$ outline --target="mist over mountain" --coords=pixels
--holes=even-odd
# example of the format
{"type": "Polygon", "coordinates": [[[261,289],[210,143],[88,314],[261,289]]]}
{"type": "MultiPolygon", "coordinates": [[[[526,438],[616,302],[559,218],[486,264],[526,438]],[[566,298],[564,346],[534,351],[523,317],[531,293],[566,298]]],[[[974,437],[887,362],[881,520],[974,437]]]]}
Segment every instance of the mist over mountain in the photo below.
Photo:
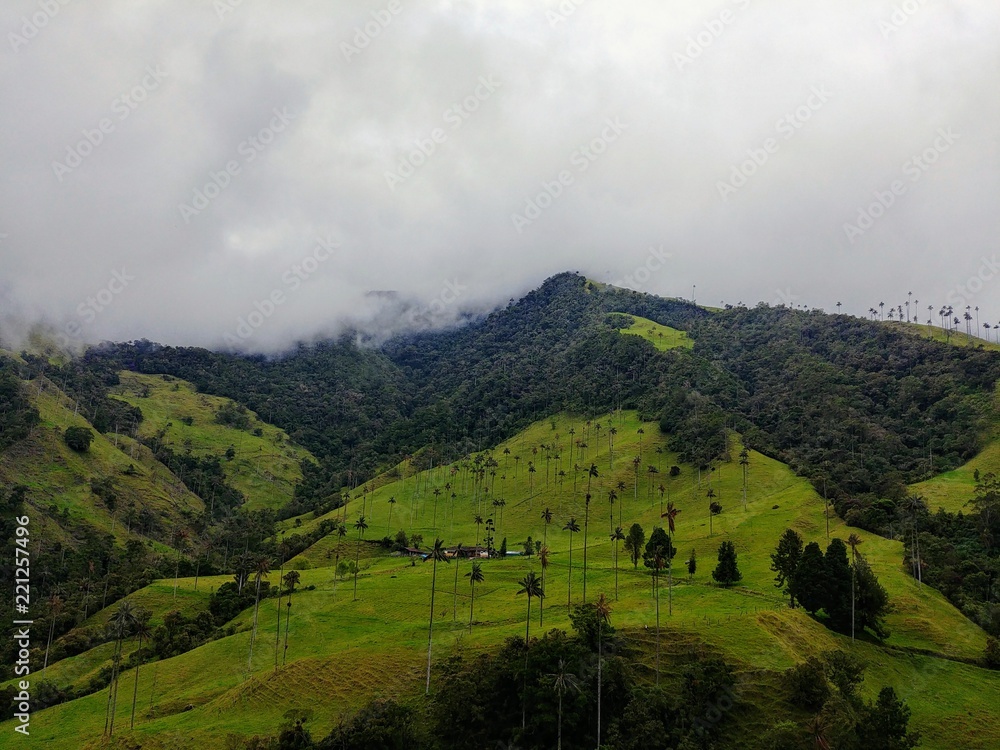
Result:
{"type": "Polygon", "coordinates": [[[331,3],[144,3],[56,4],[47,12],[31,0],[6,3],[0,81],[14,105],[0,113],[4,178],[0,183],[0,336],[14,347],[39,325],[67,346],[144,337],[165,343],[270,352],[359,328],[378,338],[401,329],[446,326],[504,304],[565,268],[648,292],[711,304],[765,301],[865,314],[872,305],[908,302],[1000,312],[995,245],[1000,174],[997,36],[1000,8],[988,0],[899,8],[853,0],[809,8],[784,0],[763,5],[740,0],[699,7],[677,1],[612,4],[555,2],[331,3]],[[371,290],[397,290],[406,310],[366,295],[371,290]]]}

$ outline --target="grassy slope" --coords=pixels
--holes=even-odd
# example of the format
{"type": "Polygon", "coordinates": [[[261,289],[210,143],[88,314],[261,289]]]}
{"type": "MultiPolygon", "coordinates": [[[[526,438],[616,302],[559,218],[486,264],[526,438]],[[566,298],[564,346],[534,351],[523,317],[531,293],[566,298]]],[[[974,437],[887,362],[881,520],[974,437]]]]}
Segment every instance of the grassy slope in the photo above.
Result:
{"type": "Polygon", "coordinates": [[[230,445],[237,450],[233,461],[222,461],[227,481],[247,497],[246,509],[278,508],[292,499],[295,484],[301,479],[300,462],[313,459],[309,452],[290,443],[286,433],[262,421],[253,412],[248,412],[253,424],[250,431],[238,430],[215,422],[215,414],[228,399],[201,394],[188,382],[168,377],[121,372],[121,385],[116,391],[117,396],[142,410],[144,417],[140,432],[143,437],[151,437],[161,430],[166,430],[164,440],[174,451],[182,452],[189,440],[194,456],[213,455],[221,459],[230,445]],[[190,427],[181,421],[181,417],[191,417],[194,421],[190,427]],[[264,434],[259,438],[252,434],[253,428],[260,428],[264,434]],[[143,387],[148,388],[148,397],[140,396],[143,387]]]}
{"type": "Polygon", "coordinates": [[[46,516],[52,505],[61,514],[65,509],[73,517],[82,518],[96,527],[110,532],[113,528],[117,540],[123,545],[127,538],[126,528],[91,490],[90,478],[114,477],[121,509],[131,500],[139,507],[148,506],[160,517],[165,527],[184,523],[183,516],[203,511],[203,503],[144,448],[123,437],[105,436],[95,431],[95,438],[87,454],[78,454],[65,445],[61,434],[70,426],[91,427],[83,417],[74,413],[74,404],[47,379],[41,378],[29,384],[30,395],[40,414],[41,422],[28,439],[12,447],[0,455],[0,480],[9,483],[20,483],[29,486],[32,506],[40,510],[33,515],[33,539],[65,540],[65,533],[46,516]],[[134,476],[123,474],[130,464],[137,470],[134,476]]]}
{"type": "MultiPolygon", "coordinates": [[[[643,425],[641,466],[659,466],[651,484],[643,471],[636,486],[631,459],[641,451],[636,415],[627,414],[605,419],[599,440],[592,425],[587,455],[571,455],[569,428],[583,436],[584,422],[564,416],[537,424],[493,452],[499,464],[495,493],[508,499],[499,533],[510,543],[546,534],[539,513],[548,506],[555,515],[547,540],[554,553],[546,577],[545,627],[568,627],[569,533],[561,530],[569,516],[584,519],[585,472],[579,472],[575,494],[571,467],[595,462],[601,475],[593,483],[588,556],[588,601],[601,592],[614,596],[615,580],[608,530],[608,489],[623,480],[622,506],[624,526],[638,520],[648,532],[660,515],[660,498],[655,486],[662,480],[679,508],[673,614],[668,616],[667,589],[661,590],[661,616],[670,644],[703,641],[742,667],[742,690],[756,695],[754,669],[782,669],[827,648],[854,648],[870,663],[865,690],[870,697],[881,685],[892,684],[913,710],[912,725],[925,732],[925,747],[993,747],[1000,743],[1000,724],[992,713],[1000,697],[1000,675],[953,660],[978,658],[986,637],[933,590],[919,587],[901,570],[902,545],[859,531],[864,552],[895,603],[887,648],[833,634],[799,610],[789,611],[772,583],[768,555],[787,526],[825,545],[824,505],[808,485],[779,463],[752,452],[748,510],[740,506],[740,466],[723,463],[711,481],[725,510],[709,535],[705,477],[686,466],[677,478],[667,479],[667,468],[676,462],[653,423],[643,425]],[[714,587],[709,578],[718,544],[728,538],[736,543],[745,585],[728,591],[714,587]],[[544,453],[532,454],[533,446],[559,443],[562,459],[550,463],[547,483],[544,453]],[[694,547],[700,566],[692,581],[682,571],[682,562],[694,547]],[[614,468],[610,467],[607,426],[617,427],[614,468]],[[528,460],[537,464],[529,493],[528,460]],[[560,468],[569,474],[561,484],[552,477],[560,468]],[[913,648],[933,652],[936,656],[915,655],[913,648]]],[[[300,556],[316,567],[302,571],[302,586],[317,587],[294,596],[288,665],[274,674],[275,599],[262,604],[253,679],[244,683],[251,611],[237,619],[242,631],[170,660],[142,668],[138,700],[148,708],[155,675],[155,711],[135,729],[145,748],[189,748],[219,745],[226,733],[272,732],[289,707],[317,707],[313,736],[325,734],[340,715],[373,696],[418,694],[421,687],[432,565],[388,556],[363,560],[356,602],[350,581],[335,583],[325,553],[300,556]]],[[[354,499],[345,513],[350,524],[366,506],[370,540],[401,528],[454,542],[475,543],[475,504],[470,480],[443,467],[383,485],[354,499]],[[433,488],[451,480],[457,499],[441,494],[434,528],[433,488]],[[397,499],[388,525],[389,496],[397,499]]],[[[468,562],[460,563],[457,611],[453,614],[454,563],[438,566],[435,654],[493,646],[509,635],[523,634],[525,599],[515,596],[517,580],[539,565],[534,557],[485,561],[486,582],[476,590],[476,626],[468,633],[468,562]]],[[[32,733],[52,748],[80,748],[80,738],[96,739],[103,728],[104,692],[37,714],[32,733]]],[[[633,638],[647,641],[656,616],[647,573],[632,570],[623,553],[613,623],[633,638]]],[[[582,533],[573,536],[573,602],[582,601],[582,533]]],[[[834,517],[830,533],[845,539],[850,530],[834,517]]],[[[122,677],[121,694],[131,696],[132,674],[122,677]]],[[[198,582],[203,591],[228,580],[222,577],[198,582]]],[[[352,529],[342,553],[353,555],[355,533],[352,529]]],[[[119,723],[131,707],[119,702],[119,723]]],[[[182,580],[183,591],[193,587],[193,581],[182,580]]]]}
{"type": "MultiPolygon", "coordinates": [[[[1000,418],[994,418],[992,425],[992,434],[987,436],[987,443],[980,453],[964,465],[954,470],[940,474],[930,479],[910,486],[910,493],[924,497],[931,512],[935,512],[940,508],[952,513],[962,512],[967,514],[971,509],[967,503],[974,497],[976,482],[974,476],[976,469],[982,474],[990,472],[1000,475],[1000,418]]],[[[1000,415],[1000,386],[994,394],[993,405],[993,415],[1000,415]]]]}
{"type": "Polygon", "coordinates": [[[635,321],[629,328],[620,329],[620,333],[640,336],[654,345],[658,350],[663,351],[679,347],[692,348],[694,344],[693,339],[689,338],[686,332],[675,329],[635,315],[630,315],[635,321]]]}

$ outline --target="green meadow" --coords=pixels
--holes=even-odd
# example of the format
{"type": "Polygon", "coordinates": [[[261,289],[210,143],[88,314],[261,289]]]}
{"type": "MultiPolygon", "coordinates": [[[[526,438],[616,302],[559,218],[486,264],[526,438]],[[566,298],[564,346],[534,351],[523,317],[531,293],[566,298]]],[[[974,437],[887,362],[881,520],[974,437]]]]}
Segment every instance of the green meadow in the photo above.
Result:
{"type": "MultiPolygon", "coordinates": [[[[745,505],[739,435],[730,434],[729,459],[702,473],[678,461],[655,424],[626,411],[590,420],[566,413],[537,423],[487,453],[495,462],[476,483],[471,460],[420,470],[408,461],[352,492],[349,504],[316,519],[309,515],[283,523],[286,534],[307,532],[325,518],[343,518],[348,536],[329,535],[283,565],[301,572],[289,619],[287,656],[276,663],[277,599],[262,600],[252,664],[248,663],[252,608],[233,621],[237,631],[172,659],[141,666],[138,682],[136,727],[128,730],[135,672],[122,674],[115,734],[132,737],[146,749],[223,747],[228,734],[274,733],[288,709],[315,709],[309,725],[315,737],[324,735],[339,719],[374,697],[422,698],[434,564],[387,553],[376,542],[401,530],[422,535],[424,549],[440,537],[447,545],[483,543],[487,525],[476,525],[475,516],[494,519],[497,546],[506,537],[508,552],[521,551],[528,535],[551,548],[541,609],[532,601],[531,635],[568,626],[570,607],[604,593],[612,602],[612,622],[637,652],[645,676],[654,678],[656,603],[649,571],[633,564],[609,537],[614,527],[640,523],[648,536],[669,501],[679,508],[671,583],[662,576],[659,591],[663,673],[669,681],[675,660],[694,649],[717,653],[737,666],[738,690],[758,704],[774,701],[781,670],[829,649],[852,650],[868,663],[864,692],[871,699],[883,685],[892,685],[913,711],[911,726],[924,734],[923,748],[1000,747],[1000,674],[977,667],[987,637],[933,589],[920,586],[904,572],[902,544],[845,526],[806,482],[781,463],[751,451],[745,505]],[[785,528],[795,528],[807,542],[859,534],[863,553],[891,597],[890,637],[881,644],[865,635],[853,643],[787,603],[773,582],[769,556],[785,528]],[[744,580],[728,590],[714,585],[711,576],[720,542],[734,542],[744,580]],[[335,578],[336,558],[361,560],[357,580],[335,578]],[[708,492],[711,488],[724,511],[710,520],[708,492]],[[684,562],[695,551],[697,571],[689,577],[684,562]],[[368,527],[362,538],[354,523],[363,515],[368,527]],[[572,517],[581,527],[575,534],[563,529],[572,517]]],[[[524,636],[527,601],[516,595],[518,581],[529,571],[543,573],[536,555],[482,560],[486,580],[475,589],[473,624],[467,559],[436,565],[433,656],[494,648],[509,636],[524,636]]],[[[35,714],[32,739],[52,750],[101,747],[107,690],[35,714]]],[[[176,407],[142,403],[149,429],[168,427],[171,442],[213,440],[212,451],[230,444],[209,421],[216,402],[167,381],[149,385],[179,395],[176,407]],[[176,415],[194,415],[193,433],[185,433],[176,415]]],[[[207,605],[209,594],[231,576],[180,580],[175,598],[172,579],[159,581],[132,595],[158,619],[173,608],[191,613],[207,605]]],[[[108,660],[108,644],[49,667],[48,678],[77,685],[108,660]]],[[[760,715],[737,711],[727,732],[756,732],[767,728],[760,715]]],[[[254,486],[244,477],[252,503],[271,505],[259,495],[271,486],[254,486]]],[[[238,474],[248,473],[256,443],[247,443],[238,474]]],[[[273,427],[264,436],[277,456],[273,427]]]]}

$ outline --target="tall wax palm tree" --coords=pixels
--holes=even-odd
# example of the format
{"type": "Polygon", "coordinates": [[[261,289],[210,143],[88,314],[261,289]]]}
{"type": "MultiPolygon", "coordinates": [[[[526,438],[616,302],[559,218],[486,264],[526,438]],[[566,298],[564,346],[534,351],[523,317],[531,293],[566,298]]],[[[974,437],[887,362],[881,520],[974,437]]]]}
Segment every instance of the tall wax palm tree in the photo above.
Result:
{"type": "Polygon", "coordinates": [[[601,748],[601,723],[602,689],[603,635],[604,627],[610,622],[611,606],[602,592],[598,597],[595,607],[598,623],[598,639],[599,647],[598,670],[597,709],[597,747],[601,748]]]}
{"type": "MultiPolygon", "coordinates": [[[[541,578],[541,582],[543,590],[545,585],[545,575],[550,562],[550,551],[546,544],[539,549],[538,556],[542,571],[541,578]]],[[[540,617],[539,626],[541,627],[543,623],[544,608],[542,599],[540,599],[540,617]]]]}
{"type": "Polygon", "coordinates": [[[337,573],[337,569],[339,565],[343,540],[347,533],[347,529],[343,522],[340,522],[337,528],[338,541],[336,551],[336,556],[334,574],[334,593],[336,593],[337,573]]]}
{"type": "Polygon", "coordinates": [[[453,622],[457,620],[457,592],[459,573],[459,562],[464,549],[462,543],[458,543],[454,550],[454,557],[456,562],[453,598],[453,622]]]}
{"type": "Polygon", "coordinates": [[[615,599],[618,600],[618,560],[619,554],[618,543],[626,538],[621,526],[617,526],[611,534],[610,537],[613,547],[613,552],[615,571],[615,599]]]}
{"type": "Polygon", "coordinates": [[[133,694],[133,701],[130,722],[130,729],[134,728],[137,699],[137,692],[141,662],[141,655],[142,641],[151,639],[151,630],[148,624],[148,613],[141,610],[136,613],[136,617],[134,627],[137,639],[136,660],[133,694]]]}
{"type": "Polygon", "coordinates": [[[713,526],[712,522],[716,513],[714,508],[717,504],[714,499],[717,496],[714,490],[710,488],[707,493],[707,497],[710,502],[710,536],[714,535],[713,534],[713,526]]]}
{"type": "Polygon", "coordinates": [[[255,599],[253,625],[251,632],[247,671],[248,678],[252,671],[252,660],[258,622],[260,595],[261,583],[270,571],[272,561],[266,555],[262,555],[257,558],[255,566],[255,599]]]}
{"type": "MultiPolygon", "coordinates": [[[[283,579],[287,586],[289,591],[286,606],[286,619],[284,641],[282,656],[282,664],[286,664],[288,645],[288,639],[292,601],[292,594],[294,593],[295,587],[300,581],[300,576],[299,571],[292,570],[285,574],[283,579]]],[[[279,630],[280,628],[280,617],[279,619],[279,630]]]]}
{"type": "Polygon", "coordinates": [[[666,518],[668,523],[668,539],[670,546],[668,553],[667,565],[668,573],[668,614],[672,616],[672,563],[673,551],[676,547],[673,543],[673,538],[675,531],[675,520],[680,511],[679,509],[675,507],[673,502],[669,502],[665,513],[660,517],[666,518]]]}
{"type": "Polygon", "coordinates": [[[589,508],[592,498],[589,492],[585,495],[585,520],[583,532],[584,536],[583,563],[583,603],[586,604],[587,574],[588,546],[589,524],[589,508]]]}
{"type": "Polygon", "coordinates": [[[617,433],[617,428],[612,427],[608,430],[609,438],[609,468],[613,470],[613,446],[614,438],[617,433]]]}
{"type": "Polygon", "coordinates": [[[568,593],[568,599],[567,603],[569,608],[571,605],[572,563],[573,534],[579,532],[580,528],[575,518],[571,518],[562,529],[570,532],[569,557],[568,593]]]}
{"type": "Polygon", "coordinates": [[[360,551],[361,541],[363,539],[364,533],[369,527],[365,518],[362,514],[355,523],[354,526],[358,533],[358,541],[356,547],[356,558],[354,574],[354,585],[353,600],[357,602],[357,583],[359,568],[360,551]]]}
{"type": "Polygon", "coordinates": [[[50,624],[49,631],[43,664],[43,674],[46,669],[52,640],[53,640],[56,622],[63,609],[63,600],[56,592],[49,598],[50,616],[50,624]]]}
{"type": "Polygon", "coordinates": [[[544,523],[543,532],[543,546],[547,544],[547,529],[548,525],[552,522],[553,516],[552,512],[549,508],[545,508],[541,515],[541,517],[544,523]]]}
{"type": "Polygon", "coordinates": [[[282,531],[282,542],[278,545],[279,559],[278,594],[276,611],[277,615],[277,623],[275,639],[274,662],[274,670],[277,671],[278,665],[278,658],[280,635],[280,622],[282,594],[281,583],[283,576],[283,566],[288,547],[284,540],[284,531],[282,531]]]}
{"type": "Polygon", "coordinates": [[[614,516],[613,512],[615,503],[618,497],[617,493],[613,488],[608,494],[610,508],[609,519],[609,530],[613,535],[614,523],[614,516]]]}
{"type": "Polygon", "coordinates": [[[434,608],[436,579],[436,566],[439,561],[450,563],[450,559],[445,554],[443,542],[440,538],[436,538],[432,549],[427,559],[431,559],[433,564],[428,640],[428,649],[427,668],[426,687],[425,694],[429,695],[431,672],[432,640],[434,608]]]}
{"type": "Polygon", "coordinates": [[[482,566],[480,562],[473,562],[471,571],[464,576],[469,577],[471,586],[470,609],[470,614],[469,629],[471,633],[473,623],[474,607],[474,597],[475,587],[477,583],[481,583],[486,579],[482,571],[482,566]]]}
{"type": "Polygon", "coordinates": [[[173,535],[174,542],[177,554],[175,561],[175,577],[173,589],[173,597],[175,600],[178,583],[179,571],[179,565],[183,548],[189,537],[189,532],[184,529],[177,529],[173,535]]]}
{"type": "Polygon", "coordinates": [[[852,599],[851,616],[852,626],[851,633],[853,642],[855,638],[855,623],[856,583],[857,547],[864,542],[856,533],[852,533],[848,538],[847,543],[851,549],[852,555],[852,567],[851,571],[852,577],[852,599]]]}
{"type": "Polygon", "coordinates": [[[546,675],[552,681],[552,686],[558,697],[558,711],[557,750],[562,750],[562,710],[563,698],[565,694],[571,691],[579,691],[579,684],[576,676],[567,670],[565,660],[560,658],[558,664],[558,672],[546,675]]]}
{"type": "Polygon", "coordinates": [[[659,573],[665,565],[664,549],[663,551],[659,545],[654,550],[653,558],[654,568],[654,587],[655,601],[656,623],[656,684],[659,685],[660,645],[660,639],[659,590],[659,573]]]}
{"type": "Polygon", "coordinates": [[[389,511],[387,523],[387,534],[391,533],[391,518],[393,507],[397,502],[394,496],[392,496],[388,499],[389,507],[389,511]]]}
{"type": "Polygon", "coordinates": [[[433,491],[434,501],[433,513],[432,522],[432,527],[437,529],[436,522],[436,514],[438,499],[442,493],[440,488],[435,487],[433,491]]]}
{"type": "Polygon", "coordinates": [[[519,583],[519,588],[517,595],[523,594],[527,595],[527,605],[524,672],[523,677],[524,681],[522,689],[522,730],[525,726],[526,708],[527,655],[528,656],[530,628],[530,606],[532,597],[537,597],[541,601],[544,595],[541,582],[534,572],[530,571],[519,583]]]}
{"type": "Polygon", "coordinates": [[[749,454],[748,449],[744,446],[741,450],[739,458],[740,458],[739,462],[742,469],[742,485],[743,507],[746,512],[747,500],[748,472],[749,464],[749,454]]]}
{"type": "Polygon", "coordinates": [[[480,531],[481,527],[484,522],[482,516],[477,513],[474,518],[474,523],[477,527],[476,546],[476,553],[478,556],[478,550],[480,538],[480,531]]]}

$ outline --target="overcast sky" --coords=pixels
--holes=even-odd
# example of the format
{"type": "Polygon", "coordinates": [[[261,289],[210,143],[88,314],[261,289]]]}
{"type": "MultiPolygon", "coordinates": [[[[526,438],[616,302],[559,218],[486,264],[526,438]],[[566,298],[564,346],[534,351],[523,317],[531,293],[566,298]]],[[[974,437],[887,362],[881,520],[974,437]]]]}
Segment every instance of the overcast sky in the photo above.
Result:
{"type": "Polygon", "coordinates": [[[1000,7],[996,0],[838,0],[834,4],[760,0],[626,2],[508,0],[426,1],[102,0],[5,0],[0,18],[1,41],[0,334],[7,342],[42,320],[67,343],[145,338],[167,343],[275,351],[296,340],[337,333],[345,324],[393,327],[399,310],[433,323],[507,302],[563,270],[705,304],[767,301],[864,314],[871,306],[904,304],[910,291],[927,319],[927,305],[980,306],[982,322],[1000,319],[1000,7]]]}

